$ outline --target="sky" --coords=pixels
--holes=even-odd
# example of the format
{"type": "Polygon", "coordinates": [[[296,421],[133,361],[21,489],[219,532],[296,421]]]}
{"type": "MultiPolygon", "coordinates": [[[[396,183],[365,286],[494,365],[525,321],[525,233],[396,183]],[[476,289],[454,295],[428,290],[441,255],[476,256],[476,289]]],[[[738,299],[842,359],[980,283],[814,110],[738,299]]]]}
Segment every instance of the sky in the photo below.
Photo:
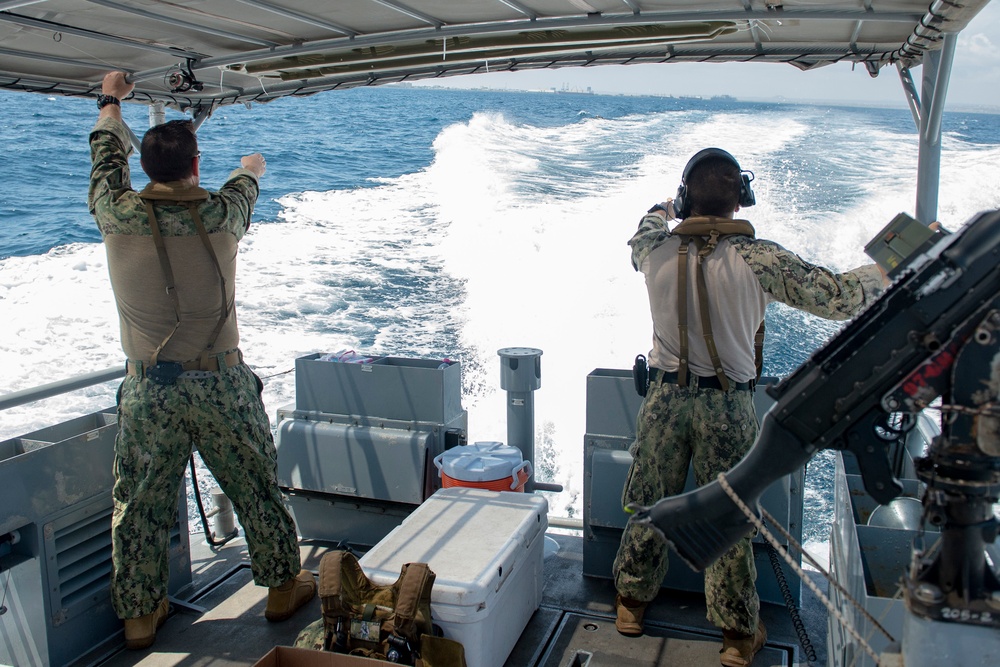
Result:
{"type": "MultiPolygon", "coordinates": [[[[883,68],[878,77],[872,78],[863,67],[840,63],[805,73],[790,65],[775,63],[692,63],[687,64],[611,66],[544,71],[500,72],[421,82],[414,84],[460,88],[478,88],[543,90],[550,89],[591,90],[596,93],[695,96],[729,95],[746,100],[834,101],[906,107],[906,101],[896,69],[892,67],[883,68]]],[[[1000,113],[1000,0],[991,0],[960,35],[945,107],[991,107],[1000,113]]],[[[920,68],[914,68],[913,75],[919,90],[920,68]]]]}

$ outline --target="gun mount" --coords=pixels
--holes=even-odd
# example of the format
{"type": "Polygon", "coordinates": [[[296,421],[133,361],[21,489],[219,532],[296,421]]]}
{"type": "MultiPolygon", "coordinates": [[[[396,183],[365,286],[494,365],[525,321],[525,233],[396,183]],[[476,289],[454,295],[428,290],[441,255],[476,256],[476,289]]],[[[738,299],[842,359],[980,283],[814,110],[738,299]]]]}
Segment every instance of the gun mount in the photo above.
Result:
{"type": "MultiPolygon", "coordinates": [[[[904,424],[939,396],[942,400],[941,434],[917,462],[917,473],[927,487],[923,500],[924,519],[941,528],[940,549],[915,552],[906,584],[908,610],[922,618],[1000,628],[1000,582],[985,560],[984,549],[996,539],[999,526],[991,508],[1000,494],[1000,410],[995,406],[1000,392],[1000,210],[975,215],[959,232],[942,238],[926,251],[911,258],[884,294],[846,326],[789,377],[766,389],[776,402],[763,418],[759,438],[747,456],[726,475],[726,481],[750,507],[756,507],[763,491],[776,480],[797,469],[822,449],[848,450],[856,456],[867,492],[880,503],[888,503],[903,490],[890,465],[889,446],[898,434],[900,413],[904,424]]],[[[692,492],[662,499],[649,508],[638,508],[632,520],[652,525],[694,570],[703,570],[750,530],[750,523],[716,481],[692,492]]]]}

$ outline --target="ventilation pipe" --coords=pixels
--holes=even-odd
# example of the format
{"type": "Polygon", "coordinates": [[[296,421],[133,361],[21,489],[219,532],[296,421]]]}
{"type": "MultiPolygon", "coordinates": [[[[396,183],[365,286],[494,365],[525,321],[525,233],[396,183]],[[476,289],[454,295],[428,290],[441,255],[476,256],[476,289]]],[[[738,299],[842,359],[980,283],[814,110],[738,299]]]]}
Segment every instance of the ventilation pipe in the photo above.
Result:
{"type": "MultiPolygon", "coordinates": [[[[520,450],[524,459],[531,462],[532,469],[537,470],[534,459],[534,407],[533,392],[540,388],[540,358],[543,351],[535,348],[519,347],[511,347],[498,350],[501,361],[501,388],[507,392],[507,444],[520,450]]],[[[525,491],[529,493],[536,490],[545,491],[562,491],[561,485],[536,482],[533,476],[525,483],[525,491]]]]}

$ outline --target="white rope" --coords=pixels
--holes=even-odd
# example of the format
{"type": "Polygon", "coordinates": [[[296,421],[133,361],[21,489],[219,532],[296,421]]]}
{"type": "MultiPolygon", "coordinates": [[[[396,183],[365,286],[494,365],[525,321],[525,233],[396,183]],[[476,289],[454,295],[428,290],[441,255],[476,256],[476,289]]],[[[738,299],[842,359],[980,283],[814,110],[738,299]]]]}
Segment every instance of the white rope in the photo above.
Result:
{"type": "MultiPolygon", "coordinates": [[[[896,639],[862,606],[855,600],[852,595],[797,542],[794,537],[789,534],[778,521],[763,508],[760,508],[764,519],[778,531],[790,545],[810,563],[824,578],[853,604],[873,625],[873,629],[880,631],[891,643],[896,639]]],[[[793,569],[798,566],[789,560],[790,556],[786,560],[792,565],[793,569]]]]}
{"type": "MultiPolygon", "coordinates": [[[[739,497],[725,479],[725,473],[720,473],[717,478],[722,488],[758,531],[777,551],[827,609],[847,630],[850,634],[874,661],[876,666],[881,666],[878,656],[868,643],[827,597],[793,560],[786,550],[766,528],[761,521],[739,497]]],[[[838,589],[843,592],[843,588],[838,585],[838,589]]],[[[815,561],[807,556],[810,561],[815,561]]]]}

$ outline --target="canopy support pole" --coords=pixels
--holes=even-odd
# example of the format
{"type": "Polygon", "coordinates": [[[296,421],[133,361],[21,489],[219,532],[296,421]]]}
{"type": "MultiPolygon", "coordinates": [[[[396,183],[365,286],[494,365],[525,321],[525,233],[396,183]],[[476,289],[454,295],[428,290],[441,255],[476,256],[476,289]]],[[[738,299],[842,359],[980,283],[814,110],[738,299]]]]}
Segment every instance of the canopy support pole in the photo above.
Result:
{"type": "Polygon", "coordinates": [[[916,202],[916,218],[926,224],[937,220],[941,153],[941,129],[944,106],[957,40],[957,33],[945,33],[941,50],[928,52],[924,57],[919,119],[919,145],[916,202]]]}
{"type": "Polygon", "coordinates": [[[907,99],[908,106],[914,121],[916,130],[920,132],[920,99],[909,67],[903,65],[901,61],[897,61],[897,68],[902,86],[907,99]]]}

